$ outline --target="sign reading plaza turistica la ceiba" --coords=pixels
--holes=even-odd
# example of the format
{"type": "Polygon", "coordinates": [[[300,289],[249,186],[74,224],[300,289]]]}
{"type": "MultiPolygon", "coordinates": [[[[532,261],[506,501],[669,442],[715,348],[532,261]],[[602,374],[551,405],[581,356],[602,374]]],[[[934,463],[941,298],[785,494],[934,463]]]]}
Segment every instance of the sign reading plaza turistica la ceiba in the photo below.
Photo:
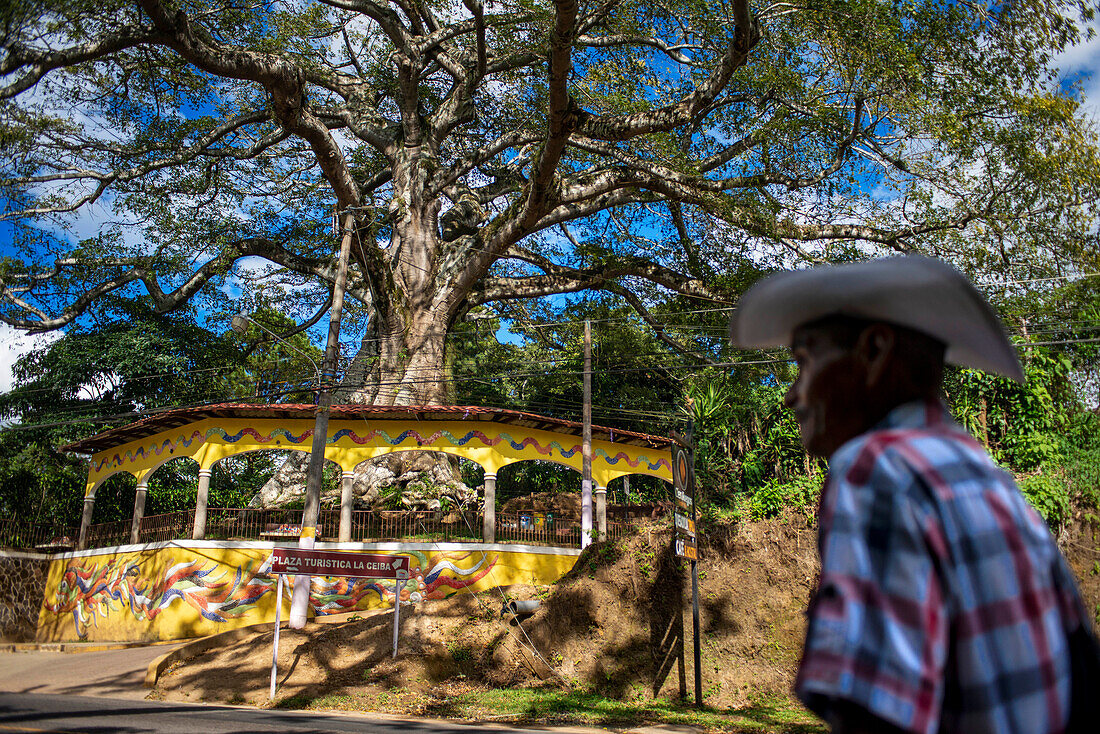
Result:
{"type": "Polygon", "coordinates": [[[280,574],[353,577],[383,579],[397,579],[408,578],[410,562],[408,556],[384,555],[291,548],[274,548],[271,557],[271,574],[280,574]]]}

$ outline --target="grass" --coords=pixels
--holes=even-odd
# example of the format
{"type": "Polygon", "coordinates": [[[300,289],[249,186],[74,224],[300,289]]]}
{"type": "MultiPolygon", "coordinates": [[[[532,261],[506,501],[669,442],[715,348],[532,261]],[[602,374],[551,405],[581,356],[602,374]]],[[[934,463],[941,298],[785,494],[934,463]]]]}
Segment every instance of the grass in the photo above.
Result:
{"type": "Polygon", "coordinates": [[[816,718],[787,698],[762,699],[737,709],[698,708],[666,700],[639,697],[628,701],[605,698],[592,692],[526,688],[504,689],[485,689],[471,688],[462,693],[436,697],[404,691],[399,694],[359,695],[333,694],[312,698],[299,694],[279,702],[277,707],[287,709],[331,710],[394,713],[463,720],[529,725],[555,725],[570,724],[626,729],[645,724],[668,724],[692,726],[711,732],[765,732],[777,734],[806,734],[826,731],[826,727],[816,718]]]}

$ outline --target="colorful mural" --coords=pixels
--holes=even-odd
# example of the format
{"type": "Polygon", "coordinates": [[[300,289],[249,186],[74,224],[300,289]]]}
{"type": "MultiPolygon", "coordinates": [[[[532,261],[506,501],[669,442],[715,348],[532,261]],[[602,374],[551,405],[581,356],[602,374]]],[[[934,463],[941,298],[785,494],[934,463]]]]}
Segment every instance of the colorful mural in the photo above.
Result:
{"type": "MultiPolygon", "coordinates": [[[[401,601],[405,603],[416,603],[424,600],[445,598],[471,586],[487,576],[495,566],[500,554],[477,552],[440,553],[430,556],[418,551],[407,553],[411,558],[410,578],[400,584],[401,601]],[[476,555],[476,563],[468,565],[476,555]]],[[[382,606],[393,606],[394,582],[375,579],[364,579],[337,577],[314,577],[311,589],[311,607],[316,615],[334,614],[367,608],[367,597],[374,593],[382,606]]]]}
{"type": "MultiPolygon", "coordinates": [[[[463,447],[476,438],[483,446],[494,447],[504,443],[517,452],[531,448],[541,457],[569,459],[581,452],[581,444],[577,443],[567,447],[556,440],[550,440],[544,445],[532,436],[518,441],[505,431],[491,437],[480,430],[472,430],[457,436],[444,428],[425,435],[411,428],[392,435],[382,429],[376,429],[359,434],[354,429],[343,428],[328,435],[327,444],[337,444],[344,437],[359,446],[377,443],[376,438],[395,448],[410,440],[417,446],[436,446],[444,439],[452,447],[463,447]]],[[[189,448],[195,440],[216,438],[227,444],[235,444],[247,437],[257,443],[266,445],[276,441],[281,446],[284,440],[291,445],[303,444],[312,437],[313,429],[306,429],[297,437],[285,428],[276,428],[265,434],[251,427],[245,427],[231,434],[221,427],[214,426],[203,433],[197,430],[186,436],[180,435],[175,440],[163,439],[149,445],[102,457],[92,464],[92,472],[97,473],[154,457],[161,457],[165,451],[172,453],[178,448],[189,448]]],[[[670,470],[668,459],[662,456],[652,458],[643,454],[633,459],[621,450],[612,455],[605,448],[595,447],[594,457],[603,459],[613,466],[623,461],[632,468],[642,467],[653,471],[670,470]]]]}
{"type": "Polygon", "coordinates": [[[48,595],[44,606],[45,610],[57,614],[72,614],[78,639],[87,639],[89,626],[98,626],[99,620],[113,613],[128,613],[139,621],[152,620],[175,602],[182,601],[210,621],[223,622],[246,614],[266,592],[274,588],[274,579],[256,575],[250,562],[236,569],[232,579],[228,581],[229,571],[216,564],[203,564],[196,560],[182,562],[169,567],[162,578],[156,581],[144,577],[140,562],[128,562],[115,558],[101,565],[94,562],[78,563],[67,566],[51,601],[48,595]]]}
{"type": "MultiPolygon", "coordinates": [[[[38,641],[91,640],[163,640],[199,636],[274,619],[276,578],[268,575],[270,549],[234,547],[230,544],[205,543],[203,547],[172,546],[125,553],[79,554],[52,562],[39,622],[38,641]]],[[[490,550],[459,546],[418,548],[413,546],[393,554],[410,556],[410,577],[399,584],[400,600],[410,604],[513,583],[551,583],[570,569],[576,554],[490,550]]],[[[310,606],[315,616],[388,607],[394,603],[394,581],[335,577],[313,577],[310,606]]],[[[284,591],[289,592],[294,577],[283,576],[284,591]]],[[[284,593],[284,613],[289,609],[290,593],[284,593]]]]}

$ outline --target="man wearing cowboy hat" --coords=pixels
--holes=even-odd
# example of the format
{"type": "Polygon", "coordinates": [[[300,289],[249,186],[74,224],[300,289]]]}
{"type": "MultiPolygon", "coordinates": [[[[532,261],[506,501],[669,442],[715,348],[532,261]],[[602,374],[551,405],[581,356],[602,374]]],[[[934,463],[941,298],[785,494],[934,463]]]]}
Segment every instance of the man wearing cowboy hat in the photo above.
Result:
{"type": "Polygon", "coordinates": [[[1097,645],[1072,575],[1042,519],[1028,505],[1008,473],[999,468],[978,443],[952,420],[940,396],[944,361],[998,373],[1022,383],[1023,375],[1015,353],[990,306],[960,273],[936,259],[912,256],[783,273],[764,280],[745,294],[731,324],[731,338],[742,347],[790,346],[800,371],[785,400],[799,421],[802,441],[809,452],[830,458],[819,510],[820,581],[808,611],[809,625],[796,686],[798,697],[839,731],[974,732],[1062,732],[1084,725],[1097,730],[1097,645]]]}

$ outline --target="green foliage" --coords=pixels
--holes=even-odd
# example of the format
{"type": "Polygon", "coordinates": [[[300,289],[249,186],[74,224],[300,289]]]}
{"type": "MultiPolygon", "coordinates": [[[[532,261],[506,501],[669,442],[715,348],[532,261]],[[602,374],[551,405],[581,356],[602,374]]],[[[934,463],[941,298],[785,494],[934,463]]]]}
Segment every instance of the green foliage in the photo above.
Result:
{"type": "MultiPolygon", "coordinates": [[[[87,475],[86,462],[59,450],[61,446],[83,436],[132,421],[136,413],[159,407],[223,401],[231,397],[254,371],[256,362],[239,350],[236,336],[215,334],[195,324],[193,313],[158,314],[140,301],[116,303],[116,318],[102,323],[90,322],[70,329],[62,337],[22,357],[14,368],[15,388],[0,397],[0,415],[14,424],[0,434],[0,508],[13,517],[54,521],[70,527],[79,523],[87,475]]],[[[275,469],[275,453],[257,452],[227,459],[215,466],[211,482],[210,506],[244,506],[275,469]]],[[[181,457],[165,464],[152,475],[146,505],[147,516],[193,508],[197,485],[197,464],[181,457]]],[[[97,491],[93,522],[124,520],[132,516],[136,481],[127,473],[109,478],[97,491]]]]}
{"type": "Polygon", "coordinates": [[[1078,404],[1068,380],[1072,367],[1070,358],[1036,346],[1024,360],[1025,384],[1019,385],[1006,379],[969,369],[960,369],[949,375],[946,388],[956,419],[987,446],[995,459],[1018,471],[1030,471],[1041,465],[1055,463],[1063,458],[1060,432],[1078,404]]]}
{"type": "Polygon", "coordinates": [[[1030,474],[1019,478],[1018,485],[1024,495],[1052,529],[1057,529],[1066,523],[1070,516],[1070,501],[1065,477],[1051,474],[1030,474]]]}
{"type": "Polygon", "coordinates": [[[709,370],[693,376],[686,384],[695,428],[697,451],[696,466],[698,482],[704,488],[702,504],[710,502],[725,506],[733,505],[738,494],[754,495],[769,484],[773,489],[821,473],[823,464],[807,456],[802,446],[797,422],[783,401],[788,388],[787,366],[781,364],[771,373],[745,369],[732,374],[709,370]]]}
{"type": "MultiPolygon", "coordinates": [[[[93,510],[92,523],[100,523],[124,521],[132,517],[136,493],[137,482],[133,476],[124,472],[109,477],[96,491],[96,499],[93,510]]],[[[78,515],[70,519],[69,524],[74,525],[80,521],[78,515]]],[[[82,498],[82,492],[75,495],[82,498]]]]}
{"type": "Polygon", "coordinates": [[[242,338],[230,333],[224,337],[232,341],[234,350],[245,349],[246,359],[237,359],[235,367],[226,379],[237,395],[249,395],[249,401],[270,402],[315,403],[318,371],[323,355],[312,343],[306,332],[290,333],[298,327],[295,321],[266,303],[251,311],[249,329],[242,338]],[[268,332],[280,335],[278,339],[271,336],[268,332]],[[243,341],[246,345],[238,345],[237,341],[243,341]]]}
{"type": "MultiPolygon", "coordinates": [[[[1017,473],[1017,482],[1024,495],[1052,528],[1057,529],[1069,521],[1074,504],[1092,513],[1100,506],[1100,444],[1096,437],[1100,417],[1084,409],[1071,379],[1075,372],[1073,353],[1055,352],[1043,347],[1029,347],[1022,358],[1027,382],[1021,385],[973,370],[950,370],[947,375],[946,389],[955,417],[987,447],[994,459],[1017,473]]],[[[1076,351],[1078,364],[1088,365],[1092,355],[1076,351]]]]}
{"type": "Polygon", "coordinates": [[[53,522],[66,527],[74,525],[81,515],[83,494],[88,468],[83,460],[61,453],[54,448],[49,430],[23,432],[7,431],[0,432],[0,517],[44,523],[53,522]]]}
{"type": "Polygon", "coordinates": [[[1062,452],[1065,457],[1063,468],[1070,494],[1075,503],[1094,512],[1100,510],[1100,414],[1093,412],[1081,412],[1072,416],[1063,433],[1063,445],[1062,452]]]}
{"type": "Polygon", "coordinates": [[[447,643],[447,648],[453,660],[460,663],[464,662],[468,662],[474,659],[475,655],[474,649],[468,644],[459,640],[452,640],[447,643]]]}
{"type": "Polygon", "coordinates": [[[806,515],[812,515],[816,508],[824,480],[824,474],[815,474],[795,478],[790,481],[783,483],[773,478],[753,492],[748,504],[751,519],[760,519],[777,516],[784,508],[791,508],[806,515]]]}
{"type": "Polygon", "coordinates": [[[211,507],[246,507],[249,502],[275,472],[286,455],[279,451],[254,451],[223,459],[213,466],[208,500],[211,507]]]}
{"type": "Polygon", "coordinates": [[[118,302],[116,317],[105,323],[88,323],[72,328],[59,339],[20,358],[14,368],[15,388],[0,398],[0,417],[17,420],[24,425],[92,416],[113,426],[129,421],[131,411],[226,399],[232,392],[232,384],[222,377],[234,364],[244,362],[233,340],[210,332],[194,323],[193,313],[159,314],[141,302],[118,302]]]}

